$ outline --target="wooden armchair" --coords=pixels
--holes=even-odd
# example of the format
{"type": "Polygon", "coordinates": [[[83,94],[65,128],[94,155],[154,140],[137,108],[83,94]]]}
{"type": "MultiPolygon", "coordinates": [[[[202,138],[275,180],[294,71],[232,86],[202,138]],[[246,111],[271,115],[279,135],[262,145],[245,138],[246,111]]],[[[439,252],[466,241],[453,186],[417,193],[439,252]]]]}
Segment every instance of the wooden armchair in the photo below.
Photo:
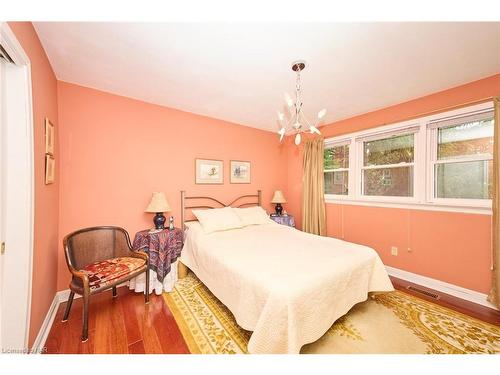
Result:
{"type": "Polygon", "coordinates": [[[83,319],[82,342],[88,341],[88,318],[89,296],[113,288],[113,298],[117,296],[116,286],[135,277],[144,272],[146,273],[146,280],[145,303],[149,303],[149,259],[146,253],[133,251],[129,236],[126,230],[120,227],[102,226],[82,229],[69,234],[63,239],[63,243],[67,265],[73,277],[69,286],[70,293],[63,319],[65,323],[68,319],[75,293],[83,296],[83,319]]]}

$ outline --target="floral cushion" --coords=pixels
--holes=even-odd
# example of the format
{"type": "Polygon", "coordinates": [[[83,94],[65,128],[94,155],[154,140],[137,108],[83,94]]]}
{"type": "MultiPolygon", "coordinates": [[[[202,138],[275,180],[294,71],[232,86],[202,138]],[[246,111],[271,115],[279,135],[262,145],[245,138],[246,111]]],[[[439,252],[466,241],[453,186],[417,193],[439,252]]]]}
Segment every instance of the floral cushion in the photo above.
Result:
{"type": "Polygon", "coordinates": [[[141,258],[127,257],[119,257],[91,264],[85,267],[82,271],[88,275],[90,288],[92,290],[102,287],[116,281],[116,279],[124,277],[132,272],[145,265],[145,260],[141,258]]]}

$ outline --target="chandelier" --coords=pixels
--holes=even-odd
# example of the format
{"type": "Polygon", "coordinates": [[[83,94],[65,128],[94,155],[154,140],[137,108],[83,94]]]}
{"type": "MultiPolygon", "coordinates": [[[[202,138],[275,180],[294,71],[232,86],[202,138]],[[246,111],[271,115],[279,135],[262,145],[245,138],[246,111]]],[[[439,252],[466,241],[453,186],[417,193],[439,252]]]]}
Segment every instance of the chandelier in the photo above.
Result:
{"type": "Polygon", "coordinates": [[[286,133],[295,133],[295,144],[298,146],[301,142],[301,133],[308,131],[312,134],[321,134],[318,127],[326,114],[326,109],[323,109],[318,112],[317,119],[314,124],[311,124],[304,115],[302,110],[303,104],[301,98],[301,90],[300,73],[305,67],[305,61],[301,60],[292,63],[292,69],[296,74],[296,85],[295,100],[292,99],[288,93],[284,94],[287,109],[289,115],[286,119],[284,113],[278,111],[278,119],[280,127],[278,133],[280,136],[280,142],[282,141],[286,133]]]}

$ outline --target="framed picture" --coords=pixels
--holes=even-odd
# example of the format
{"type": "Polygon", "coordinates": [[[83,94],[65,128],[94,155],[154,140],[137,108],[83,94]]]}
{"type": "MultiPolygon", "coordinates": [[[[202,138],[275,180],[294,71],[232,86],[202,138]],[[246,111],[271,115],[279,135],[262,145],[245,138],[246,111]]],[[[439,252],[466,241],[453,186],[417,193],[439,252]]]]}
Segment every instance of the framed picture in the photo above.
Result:
{"type": "Polygon", "coordinates": [[[196,184],[223,184],[223,160],[199,159],[195,159],[195,180],[196,184]]]}
{"type": "Polygon", "coordinates": [[[54,155],[54,147],[55,141],[54,126],[47,117],[45,120],[45,146],[46,148],[45,153],[50,155],[54,155]]]}
{"type": "Polygon", "coordinates": [[[244,161],[238,161],[230,160],[230,170],[231,174],[230,179],[230,183],[250,183],[251,175],[251,166],[250,162],[244,161]]]}
{"type": "Polygon", "coordinates": [[[45,184],[49,184],[54,183],[55,177],[55,161],[54,157],[50,155],[46,155],[45,160],[45,184]]]}

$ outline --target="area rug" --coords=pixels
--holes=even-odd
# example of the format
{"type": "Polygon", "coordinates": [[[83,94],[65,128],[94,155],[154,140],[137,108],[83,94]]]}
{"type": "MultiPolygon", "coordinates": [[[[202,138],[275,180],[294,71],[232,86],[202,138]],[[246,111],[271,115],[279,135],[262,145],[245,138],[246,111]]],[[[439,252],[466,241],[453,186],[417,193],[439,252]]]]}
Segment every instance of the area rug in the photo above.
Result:
{"type": "MultiPolygon", "coordinates": [[[[401,353],[430,354],[500,353],[500,327],[481,321],[399,291],[389,293],[373,294],[367,301],[357,304],[344,316],[335,322],[332,326],[319,340],[303,347],[300,353],[335,354],[401,353]]],[[[193,273],[179,281],[172,293],[163,293],[168,306],[172,312],[191,353],[216,354],[247,353],[247,344],[251,334],[238,326],[232,314],[208,289],[193,273]]]]}

